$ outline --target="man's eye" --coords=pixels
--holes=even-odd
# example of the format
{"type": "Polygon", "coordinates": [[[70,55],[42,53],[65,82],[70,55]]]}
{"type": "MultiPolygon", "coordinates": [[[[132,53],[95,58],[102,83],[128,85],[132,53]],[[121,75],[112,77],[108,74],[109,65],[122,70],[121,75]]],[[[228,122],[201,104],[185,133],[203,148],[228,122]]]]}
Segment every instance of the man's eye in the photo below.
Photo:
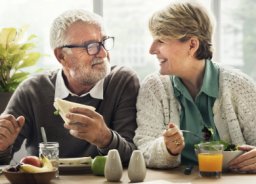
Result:
{"type": "Polygon", "coordinates": [[[90,44],[89,44],[87,48],[89,49],[93,49],[98,47],[98,43],[92,43],[90,44]]]}

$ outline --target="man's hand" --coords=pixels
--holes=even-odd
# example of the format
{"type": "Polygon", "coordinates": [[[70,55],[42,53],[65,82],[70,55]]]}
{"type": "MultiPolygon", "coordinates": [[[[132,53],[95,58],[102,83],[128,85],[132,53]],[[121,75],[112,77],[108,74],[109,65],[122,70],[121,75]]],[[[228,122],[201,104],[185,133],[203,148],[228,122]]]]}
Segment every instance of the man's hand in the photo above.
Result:
{"type": "Polygon", "coordinates": [[[110,130],[106,125],[103,118],[100,114],[95,111],[85,108],[79,107],[75,107],[77,108],[72,108],[69,113],[67,113],[66,117],[70,120],[70,124],[64,124],[64,127],[70,130],[70,134],[77,138],[85,140],[95,145],[100,148],[103,148],[107,146],[110,142],[112,138],[112,134],[110,130]]]}
{"type": "Polygon", "coordinates": [[[25,122],[25,118],[22,116],[20,116],[16,119],[13,115],[7,114],[5,115],[1,115],[0,118],[0,151],[2,151],[6,150],[9,146],[13,144],[19,133],[25,122]]]}
{"type": "Polygon", "coordinates": [[[176,125],[172,123],[169,123],[167,130],[164,131],[163,134],[165,144],[167,148],[167,149],[171,155],[176,155],[180,154],[183,149],[184,149],[185,145],[184,138],[182,133],[176,125]]]}

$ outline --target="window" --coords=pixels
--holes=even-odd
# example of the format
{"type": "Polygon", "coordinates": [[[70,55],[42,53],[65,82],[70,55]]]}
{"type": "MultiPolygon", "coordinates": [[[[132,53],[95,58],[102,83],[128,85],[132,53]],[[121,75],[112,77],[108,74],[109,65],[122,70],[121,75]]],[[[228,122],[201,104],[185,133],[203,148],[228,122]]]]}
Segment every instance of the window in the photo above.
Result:
{"type": "Polygon", "coordinates": [[[53,53],[50,47],[49,38],[49,32],[51,24],[54,18],[55,18],[64,11],[70,9],[74,8],[79,9],[81,8],[92,11],[93,7],[93,1],[83,0],[48,0],[33,1],[29,0],[8,0],[6,1],[1,1],[0,12],[0,17],[1,27],[15,27],[19,28],[24,26],[28,26],[28,35],[33,34],[37,35],[37,47],[39,52],[46,55],[39,61],[39,66],[43,68],[48,68],[59,67],[58,62],[53,55],[53,53]]]}
{"type": "Polygon", "coordinates": [[[221,27],[220,44],[220,62],[237,67],[250,76],[256,81],[256,57],[255,53],[256,49],[256,40],[255,42],[256,34],[256,28],[255,24],[256,20],[256,4],[254,0],[227,0],[221,1],[220,8],[221,27]]]}
{"type": "MultiPolygon", "coordinates": [[[[141,79],[150,73],[158,70],[158,63],[155,56],[150,55],[148,51],[151,43],[152,39],[148,30],[148,20],[152,13],[159,9],[164,7],[169,4],[171,0],[149,0],[145,1],[131,0],[127,1],[109,0],[64,0],[43,0],[39,1],[23,0],[9,0],[1,2],[0,11],[0,17],[1,27],[20,27],[25,25],[29,25],[28,32],[38,35],[38,47],[40,52],[47,55],[41,59],[39,66],[45,68],[49,68],[58,67],[58,63],[53,55],[49,45],[49,33],[50,25],[55,17],[65,10],[73,8],[81,8],[102,13],[107,27],[109,31],[109,35],[115,36],[115,48],[110,51],[111,57],[111,64],[125,65],[133,68],[139,75],[141,79]]],[[[256,56],[254,53],[256,49],[256,44],[255,40],[256,34],[256,28],[255,24],[256,20],[256,3],[252,0],[199,0],[209,8],[213,10],[217,20],[217,33],[215,45],[214,60],[215,61],[236,67],[240,69],[252,77],[256,80],[256,56]]]]}
{"type": "MultiPolygon", "coordinates": [[[[150,73],[158,70],[158,63],[155,56],[149,54],[149,48],[151,44],[152,39],[150,34],[148,30],[148,21],[150,17],[153,13],[159,9],[166,7],[170,2],[170,0],[157,0],[159,1],[152,0],[142,1],[134,0],[124,1],[108,0],[103,2],[103,15],[110,34],[116,37],[115,41],[115,45],[114,49],[110,51],[111,59],[111,64],[124,65],[131,67],[139,74],[141,80],[150,73]]],[[[201,0],[206,6],[210,8],[210,0],[201,0]]]]}

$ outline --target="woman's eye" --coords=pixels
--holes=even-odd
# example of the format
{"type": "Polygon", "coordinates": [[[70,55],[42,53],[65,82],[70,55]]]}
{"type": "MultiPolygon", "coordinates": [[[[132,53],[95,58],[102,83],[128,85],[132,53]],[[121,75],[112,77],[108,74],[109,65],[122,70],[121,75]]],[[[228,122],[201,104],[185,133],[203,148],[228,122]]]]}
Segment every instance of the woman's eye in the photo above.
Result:
{"type": "Polygon", "coordinates": [[[159,39],[157,39],[156,42],[159,43],[163,43],[163,41],[159,39]]]}
{"type": "Polygon", "coordinates": [[[155,44],[159,44],[164,43],[163,41],[159,39],[155,39],[154,42],[155,44]]]}

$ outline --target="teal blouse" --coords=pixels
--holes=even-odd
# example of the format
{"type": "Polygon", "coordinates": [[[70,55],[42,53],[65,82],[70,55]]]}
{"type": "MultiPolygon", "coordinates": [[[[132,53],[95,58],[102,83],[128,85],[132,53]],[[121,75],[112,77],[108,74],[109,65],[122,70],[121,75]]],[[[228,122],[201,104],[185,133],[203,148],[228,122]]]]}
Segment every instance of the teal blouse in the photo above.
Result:
{"type": "MultiPolygon", "coordinates": [[[[199,135],[203,136],[202,130],[205,126],[214,130],[214,134],[213,139],[215,140],[219,140],[219,136],[216,128],[214,122],[212,108],[216,98],[218,97],[219,85],[219,70],[217,66],[213,64],[210,60],[206,60],[204,78],[201,88],[194,101],[187,89],[184,85],[179,77],[175,76],[171,76],[172,83],[174,87],[174,92],[175,96],[179,101],[181,106],[180,121],[180,129],[189,130],[199,135]]],[[[181,154],[181,164],[197,164],[197,158],[194,151],[194,144],[201,142],[200,138],[199,138],[187,133],[183,133],[185,141],[185,147],[181,154]]]]}

